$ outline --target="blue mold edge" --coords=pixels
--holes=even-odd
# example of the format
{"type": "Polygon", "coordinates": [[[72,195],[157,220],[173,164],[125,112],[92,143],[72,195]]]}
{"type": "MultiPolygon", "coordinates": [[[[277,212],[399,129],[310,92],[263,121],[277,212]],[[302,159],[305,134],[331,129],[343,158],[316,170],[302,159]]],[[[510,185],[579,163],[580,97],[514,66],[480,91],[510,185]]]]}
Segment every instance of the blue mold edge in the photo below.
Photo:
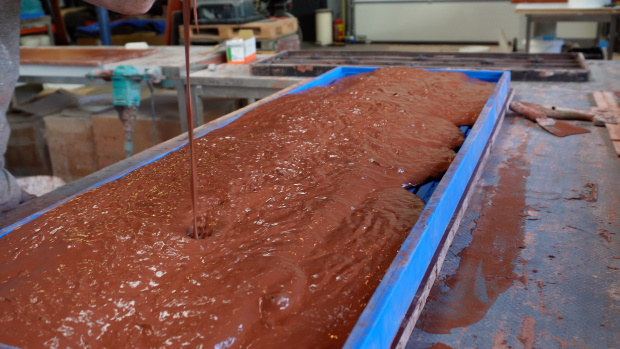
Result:
{"type": "MultiPolygon", "coordinates": [[[[497,83],[495,89],[472,128],[461,128],[467,138],[451,165],[440,181],[432,181],[414,190],[427,204],[422,214],[407,238],[357,322],[345,344],[344,348],[386,348],[390,346],[409,307],[442,237],[454,213],[499,117],[500,112],[509,92],[510,80],[510,72],[453,70],[443,69],[426,69],[430,71],[451,71],[465,73],[468,77],[490,82],[497,83]]],[[[139,168],[154,162],[187,145],[187,140],[179,146],[142,161],[55,204],[5,228],[0,231],[0,238],[5,235],[83,193],[123,177],[139,168]]],[[[252,109],[288,93],[295,93],[314,87],[326,86],[344,77],[376,70],[376,67],[338,67],[290,91],[279,93],[264,99],[252,109]]],[[[250,108],[223,120],[213,122],[198,128],[195,137],[199,138],[212,131],[226,126],[244,115],[250,108]]]]}
{"type": "MultiPolygon", "coordinates": [[[[407,238],[357,322],[343,348],[389,348],[415,295],[427,269],[473,174],[477,164],[490,138],[495,125],[499,119],[501,110],[509,93],[510,79],[510,72],[495,72],[495,76],[490,74],[486,77],[497,80],[481,79],[497,83],[494,92],[487,102],[472,129],[466,132],[467,137],[453,162],[439,183],[431,182],[418,190],[418,195],[424,198],[430,191],[434,191],[419,219],[407,238]]],[[[470,76],[470,72],[462,71],[471,77],[478,77],[487,72],[476,72],[470,76]]]]}

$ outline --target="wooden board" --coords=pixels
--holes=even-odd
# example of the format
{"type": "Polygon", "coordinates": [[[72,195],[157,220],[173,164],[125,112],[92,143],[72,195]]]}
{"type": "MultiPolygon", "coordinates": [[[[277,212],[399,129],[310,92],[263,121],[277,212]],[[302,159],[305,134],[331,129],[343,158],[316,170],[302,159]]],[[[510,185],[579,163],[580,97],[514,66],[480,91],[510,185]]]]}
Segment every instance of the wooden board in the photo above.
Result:
{"type": "Polygon", "coordinates": [[[75,66],[99,66],[104,64],[117,62],[147,56],[158,51],[155,49],[133,49],[111,48],[71,48],[49,47],[43,47],[41,48],[21,48],[20,53],[20,63],[23,65],[52,65],[75,66]]]}
{"type": "MultiPolygon", "coordinates": [[[[206,42],[221,41],[234,38],[240,30],[245,29],[252,30],[257,40],[264,39],[274,39],[297,32],[298,28],[298,22],[296,18],[285,18],[281,19],[268,19],[242,24],[222,24],[198,25],[198,32],[195,26],[190,26],[190,42],[206,42]]],[[[184,39],[183,27],[180,25],[179,34],[181,39],[184,39]]]]}
{"type": "Polygon", "coordinates": [[[620,155],[620,108],[616,102],[614,93],[607,91],[593,91],[593,97],[598,107],[603,108],[607,108],[613,112],[618,124],[606,124],[610,137],[616,152],[619,157],[620,155]]]}

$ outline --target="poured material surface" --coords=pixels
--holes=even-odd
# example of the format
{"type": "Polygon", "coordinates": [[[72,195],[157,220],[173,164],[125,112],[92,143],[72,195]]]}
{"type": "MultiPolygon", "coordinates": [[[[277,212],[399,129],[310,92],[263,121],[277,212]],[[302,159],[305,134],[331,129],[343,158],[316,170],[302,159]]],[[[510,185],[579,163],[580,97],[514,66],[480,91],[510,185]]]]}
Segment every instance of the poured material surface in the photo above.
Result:
{"type": "Polygon", "coordinates": [[[285,96],[258,107],[226,127],[207,134],[196,142],[197,153],[199,218],[205,238],[198,241],[187,236],[191,215],[186,147],[113,182],[83,194],[3,237],[0,246],[0,343],[24,347],[57,346],[158,347],[162,346],[247,347],[341,347],[423,208],[423,201],[403,188],[442,174],[448,167],[464,137],[456,125],[473,124],[493,89],[492,84],[473,81],[458,73],[429,72],[407,68],[391,68],[343,79],[334,85],[285,96]]]}

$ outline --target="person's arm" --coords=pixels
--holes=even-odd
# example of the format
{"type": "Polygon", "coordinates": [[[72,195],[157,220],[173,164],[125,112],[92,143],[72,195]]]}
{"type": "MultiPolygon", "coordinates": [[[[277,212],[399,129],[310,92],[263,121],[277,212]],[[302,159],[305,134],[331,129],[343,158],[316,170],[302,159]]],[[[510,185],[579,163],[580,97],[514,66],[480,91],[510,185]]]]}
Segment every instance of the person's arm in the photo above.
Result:
{"type": "Polygon", "coordinates": [[[146,13],[150,9],[153,4],[154,0],[84,0],[94,5],[102,7],[115,12],[127,15],[134,15],[146,13]]]}

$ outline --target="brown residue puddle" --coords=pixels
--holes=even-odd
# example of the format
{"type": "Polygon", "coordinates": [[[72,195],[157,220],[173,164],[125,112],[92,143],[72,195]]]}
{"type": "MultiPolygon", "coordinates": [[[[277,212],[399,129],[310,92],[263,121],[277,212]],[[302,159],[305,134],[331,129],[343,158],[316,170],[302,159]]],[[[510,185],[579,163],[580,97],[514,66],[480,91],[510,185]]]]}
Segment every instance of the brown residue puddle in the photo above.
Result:
{"type": "Polygon", "coordinates": [[[513,271],[524,242],[524,228],[527,208],[525,194],[526,178],[530,175],[527,161],[520,155],[526,152],[527,140],[521,140],[520,144],[511,156],[504,161],[505,166],[498,169],[499,180],[496,187],[487,189],[487,197],[476,226],[472,232],[473,237],[470,245],[459,253],[460,263],[455,273],[432,288],[426,305],[417,325],[424,332],[436,334],[448,334],[454,328],[469,326],[481,320],[499,296],[511,287],[521,277],[513,271]]]}
{"type": "Polygon", "coordinates": [[[392,68],[345,79],[329,87],[284,96],[248,112],[238,120],[195,141],[199,222],[204,239],[188,239],[185,228],[192,225],[187,146],[114,181],[85,193],[3,237],[0,243],[0,339],[7,344],[22,347],[82,347],[90,343],[112,348],[139,347],[240,347],[265,348],[314,347],[341,347],[423,209],[425,203],[402,186],[420,184],[445,172],[455,155],[454,149],[463,143],[463,134],[456,125],[472,124],[492,92],[493,84],[472,81],[463,74],[429,72],[407,68],[392,68]]]}

